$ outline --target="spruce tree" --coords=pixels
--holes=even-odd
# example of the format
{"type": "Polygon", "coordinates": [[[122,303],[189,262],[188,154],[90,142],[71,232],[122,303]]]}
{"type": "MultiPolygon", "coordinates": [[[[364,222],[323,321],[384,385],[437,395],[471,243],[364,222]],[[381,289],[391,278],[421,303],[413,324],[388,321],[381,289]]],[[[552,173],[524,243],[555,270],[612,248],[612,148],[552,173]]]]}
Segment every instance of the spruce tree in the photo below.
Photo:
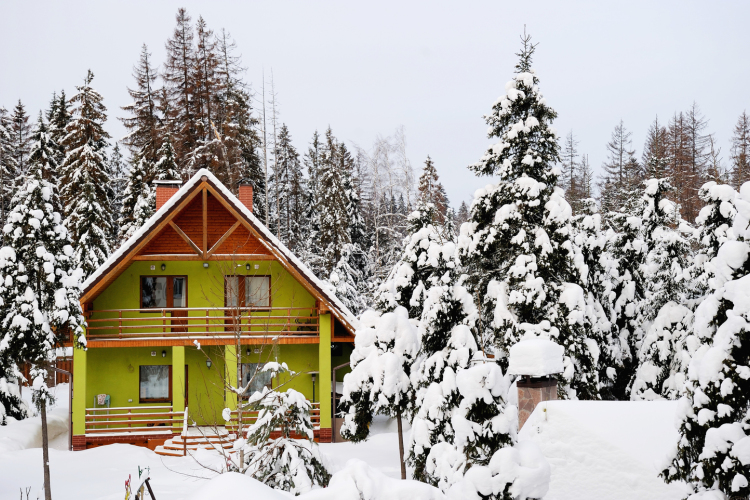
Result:
{"type": "Polygon", "coordinates": [[[157,100],[157,90],[154,86],[158,75],[157,71],[150,59],[151,55],[145,43],[142,47],[139,62],[133,69],[133,77],[135,81],[135,89],[127,88],[133,102],[121,108],[131,115],[126,118],[119,118],[129,132],[122,141],[129,149],[133,156],[137,155],[154,164],[159,159],[158,151],[162,143],[160,136],[157,100]]]}
{"type": "Polygon", "coordinates": [[[721,244],[716,257],[710,262],[715,272],[711,281],[712,292],[696,308],[694,330],[697,338],[713,340],[709,348],[697,352],[691,363],[686,384],[687,394],[678,414],[680,438],[674,450],[671,463],[661,474],[668,481],[686,481],[696,492],[719,490],[729,498],[744,498],[750,495],[750,462],[749,458],[750,438],[747,434],[748,410],[750,406],[750,344],[749,301],[747,295],[750,267],[750,184],[745,184],[736,200],[737,213],[733,225],[734,238],[721,244]]]}
{"type": "Polygon", "coordinates": [[[28,123],[29,117],[23,104],[20,99],[13,109],[9,119],[12,151],[11,151],[14,161],[16,170],[15,174],[19,177],[25,175],[31,144],[31,125],[28,123]]]}
{"type": "Polygon", "coordinates": [[[12,149],[9,118],[5,108],[0,107],[0,223],[5,225],[6,216],[13,193],[13,187],[15,180],[16,163],[12,153],[12,149]]]}
{"type": "Polygon", "coordinates": [[[394,311],[382,314],[373,310],[366,311],[362,316],[351,358],[352,371],[345,376],[343,396],[341,400],[344,416],[341,435],[355,442],[363,442],[368,436],[374,414],[384,414],[397,419],[399,438],[399,451],[402,479],[406,479],[402,422],[414,412],[414,392],[410,379],[411,369],[419,351],[419,338],[417,330],[410,320],[406,309],[398,306],[394,311]]]}
{"type": "Polygon", "coordinates": [[[321,252],[322,262],[322,271],[324,275],[329,274],[341,257],[341,248],[345,245],[350,243],[349,224],[347,213],[347,201],[343,183],[345,159],[345,150],[335,139],[330,128],[326,131],[325,142],[321,150],[320,166],[317,175],[317,188],[319,192],[317,198],[316,210],[319,222],[318,240],[317,244],[321,252]]]}
{"type": "Polygon", "coordinates": [[[744,110],[738,119],[733,132],[730,161],[731,161],[730,173],[732,182],[735,188],[739,190],[742,185],[750,179],[750,117],[744,110]]]}
{"type": "Polygon", "coordinates": [[[58,168],[57,157],[58,147],[51,139],[48,126],[40,113],[32,137],[31,145],[29,153],[29,163],[37,165],[41,170],[44,180],[56,185],[58,174],[58,168]]]}
{"type": "Polygon", "coordinates": [[[347,215],[349,222],[349,228],[351,244],[347,262],[349,266],[353,271],[352,275],[356,291],[362,304],[366,305],[371,302],[372,289],[371,282],[372,274],[369,250],[370,242],[361,212],[361,200],[357,186],[359,182],[354,178],[356,174],[353,169],[346,168],[344,185],[347,201],[347,215]]]}
{"type": "Polygon", "coordinates": [[[66,128],[71,119],[70,103],[66,98],[65,93],[63,89],[55,101],[53,97],[54,104],[50,110],[50,115],[48,119],[49,125],[49,132],[51,140],[57,145],[58,149],[57,163],[61,165],[67,155],[63,145],[63,139],[66,134],[66,128]]]}
{"type": "Polygon", "coordinates": [[[149,186],[155,180],[180,180],[180,170],[176,162],[174,149],[172,145],[170,136],[166,135],[157,154],[157,160],[152,169],[145,168],[147,177],[145,178],[149,186]]]}
{"type": "Polygon", "coordinates": [[[122,199],[122,205],[118,222],[120,230],[119,238],[122,243],[130,238],[153,214],[155,209],[155,191],[152,187],[149,179],[152,175],[153,168],[143,159],[135,158],[128,175],[126,185],[122,199]]]}
{"type": "Polygon", "coordinates": [[[538,79],[530,64],[535,48],[528,36],[524,36],[515,76],[506,86],[506,94],[499,99],[485,118],[490,128],[489,136],[500,138],[470,170],[478,174],[499,177],[498,182],[476,192],[469,223],[463,225],[458,244],[462,261],[471,268],[470,284],[473,293],[481,302],[481,328],[491,334],[502,357],[524,334],[534,334],[552,338],[565,348],[567,370],[563,375],[563,390],[570,398],[595,399],[599,398],[596,368],[596,352],[588,319],[574,310],[585,306],[579,299],[584,300],[578,272],[575,266],[570,221],[571,209],[557,184],[558,170],[554,165],[560,160],[557,138],[550,126],[557,113],[550,108],[540,94],[538,79]]]}
{"type": "Polygon", "coordinates": [[[419,197],[424,204],[431,203],[436,207],[435,215],[438,217],[434,223],[442,225],[445,223],[446,213],[449,207],[448,206],[443,187],[439,180],[439,176],[432,160],[428,154],[423,171],[419,179],[418,187],[419,197]]]}
{"type": "Polygon", "coordinates": [[[42,423],[42,440],[45,486],[45,498],[51,498],[49,479],[49,448],[47,428],[46,409],[53,400],[53,395],[47,384],[49,363],[54,357],[55,348],[62,345],[64,336],[68,336],[77,349],[85,346],[82,328],[84,320],[79,302],[81,271],[76,268],[74,252],[62,218],[56,186],[44,179],[43,171],[50,168],[40,157],[29,166],[29,170],[13,199],[11,211],[4,229],[8,245],[1,250],[0,267],[5,287],[1,321],[3,333],[0,342],[0,359],[8,359],[17,364],[26,361],[32,364],[31,374],[32,400],[40,411],[42,423]]]}
{"type": "Polygon", "coordinates": [[[66,157],[60,168],[61,178],[61,195],[66,215],[66,227],[70,230],[71,238],[76,242],[75,255],[77,265],[84,271],[84,276],[88,276],[104,262],[110,253],[109,237],[112,231],[113,219],[108,162],[106,155],[107,140],[110,136],[103,128],[103,124],[106,120],[106,109],[102,102],[102,97],[91,85],[94,76],[90,69],[82,86],[77,87],[78,92],[71,100],[76,106],[73,118],[67,126],[63,144],[67,152],[66,157]]]}

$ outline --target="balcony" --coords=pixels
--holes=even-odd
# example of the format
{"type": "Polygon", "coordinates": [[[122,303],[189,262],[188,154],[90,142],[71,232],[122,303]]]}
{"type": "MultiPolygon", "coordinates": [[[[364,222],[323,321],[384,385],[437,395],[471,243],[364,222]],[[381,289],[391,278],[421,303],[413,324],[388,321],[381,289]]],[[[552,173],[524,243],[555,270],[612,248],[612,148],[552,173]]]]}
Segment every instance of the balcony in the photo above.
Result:
{"type": "Polygon", "coordinates": [[[262,339],[272,337],[319,338],[319,316],[317,308],[289,307],[262,307],[230,308],[207,308],[120,309],[87,310],[87,340],[92,341],[188,339],[237,339],[262,339]]]}

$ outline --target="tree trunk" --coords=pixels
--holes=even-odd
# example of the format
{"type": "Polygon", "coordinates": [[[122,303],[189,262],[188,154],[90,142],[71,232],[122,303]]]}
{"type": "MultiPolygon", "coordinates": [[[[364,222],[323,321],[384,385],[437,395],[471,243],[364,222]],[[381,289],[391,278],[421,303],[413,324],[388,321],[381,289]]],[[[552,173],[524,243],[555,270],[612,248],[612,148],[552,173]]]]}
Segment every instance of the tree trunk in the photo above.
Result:
{"type": "Polygon", "coordinates": [[[401,479],[404,480],[406,479],[406,469],[404,459],[404,453],[403,436],[402,425],[401,410],[399,409],[397,416],[397,422],[399,445],[399,450],[401,473],[401,479]]]}
{"type": "Polygon", "coordinates": [[[49,449],[48,434],[46,410],[46,399],[43,398],[40,402],[40,409],[42,424],[42,441],[44,469],[43,467],[44,475],[44,482],[45,500],[51,500],[51,487],[50,480],[49,457],[49,449]]]}

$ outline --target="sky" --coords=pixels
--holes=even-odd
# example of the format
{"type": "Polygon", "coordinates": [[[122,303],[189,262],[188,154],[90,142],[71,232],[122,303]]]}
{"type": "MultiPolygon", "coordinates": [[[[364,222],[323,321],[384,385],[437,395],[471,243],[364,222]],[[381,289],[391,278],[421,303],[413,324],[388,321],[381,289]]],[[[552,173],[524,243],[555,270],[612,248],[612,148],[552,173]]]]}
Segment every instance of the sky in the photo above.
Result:
{"type": "Polygon", "coordinates": [[[304,151],[314,131],[331,127],[336,137],[368,149],[378,135],[389,136],[402,125],[406,131],[408,156],[417,173],[428,154],[432,157],[453,206],[472,199],[474,191],[489,182],[467,171],[491,142],[483,119],[512,76],[524,27],[538,45],[533,65],[548,103],[559,113],[554,125],[561,137],[572,131],[596,171],[600,172],[610,134],[620,119],[631,132],[639,159],[648,126],[657,115],[664,120],[696,102],[709,122],[707,132],[713,132],[727,162],[732,131],[740,112],[750,107],[750,29],[750,2],[633,1],[622,2],[388,1],[367,2],[211,1],[10,1],[0,3],[0,105],[10,109],[20,98],[34,116],[48,105],[52,92],[62,89],[71,97],[90,68],[95,74],[94,86],[103,95],[110,114],[106,128],[116,140],[126,133],[117,117],[126,116],[120,107],[130,102],[126,87],[135,84],[131,74],[144,42],[160,64],[164,61],[166,40],[172,35],[177,7],[185,7],[195,21],[200,15],[215,32],[225,28],[236,41],[247,71],[246,79],[257,92],[272,70],[282,121],[288,125],[297,151],[304,151]]]}

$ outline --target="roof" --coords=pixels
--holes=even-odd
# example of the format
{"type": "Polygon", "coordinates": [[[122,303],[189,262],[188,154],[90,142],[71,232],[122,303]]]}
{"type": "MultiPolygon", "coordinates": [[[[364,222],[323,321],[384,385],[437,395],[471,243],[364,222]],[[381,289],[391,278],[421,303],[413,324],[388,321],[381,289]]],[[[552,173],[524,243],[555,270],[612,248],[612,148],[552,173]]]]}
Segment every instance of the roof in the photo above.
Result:
{"type": "Polygon", "coordinates": [[[144,246],[153,232],[160,230],[162,226],[179,213],[184,201],[188,199],[193,192],[201,188],[204,183],[213,188],[212,193],[221,201],[229,205],[250,230],[255,233],[259,240],[284,267],[295,271],[312,292],[328,306],[334,316],[352,332],[357,328],[358,320],[348,309],[310,269],[265,227],[244,204],[239,201],[209,170],[202,169],[197,172],[174,193],[154,215],[125,242],[98,268],[93,272],[83,284],[81,297],[82,301],[92,300],[97,294],[96,289],[98,284],[110,277],[118,275],[125,269],[119,266],[124,261],[130,262],[133,256],[144,246]]]}

